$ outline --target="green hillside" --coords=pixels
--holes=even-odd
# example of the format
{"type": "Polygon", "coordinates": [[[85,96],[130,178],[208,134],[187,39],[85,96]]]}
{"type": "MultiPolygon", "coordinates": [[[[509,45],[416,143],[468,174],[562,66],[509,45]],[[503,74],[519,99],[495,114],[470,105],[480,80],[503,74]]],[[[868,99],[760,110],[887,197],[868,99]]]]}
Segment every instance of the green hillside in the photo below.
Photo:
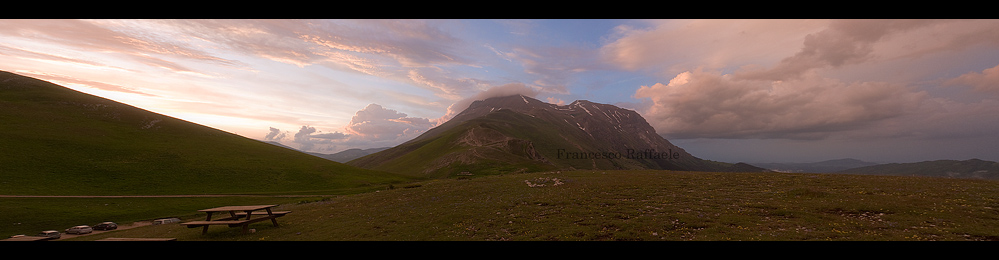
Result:
{"type": "Polygon", "coordinates": [[[5,195],[145,195],[168,194],[214,194],[324,190],[351,188],[374,184],[408,181],[407,177],[376,171],[360,169],[219,130],[148,111],[39,80],[5,72],[0,72],[0,159],[0,190],[5,195]]]}

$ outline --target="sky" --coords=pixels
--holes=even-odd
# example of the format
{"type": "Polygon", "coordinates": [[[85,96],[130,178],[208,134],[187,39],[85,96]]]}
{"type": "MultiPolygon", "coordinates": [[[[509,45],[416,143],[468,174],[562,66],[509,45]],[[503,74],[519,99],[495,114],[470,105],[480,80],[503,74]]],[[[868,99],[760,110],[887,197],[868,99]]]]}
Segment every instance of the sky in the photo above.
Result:
{"type": "Polygon", "coordinates": [[[999,162],[999,20],[824,20],[759,19],[657,20],[572,19],[292,20],[194,19],[0,20],[0,70],[42,79],[87,93],[263,141],[272,141],[309,152],[333,153],[348,149],[394,146],[411,139],[453,116],[474,100],[502,95],[523,94],[557,105],[582,99],[636,110],[664,137],[699,158],[728,162],[806,162],[850,158],[880,163],[980,159],[999,162]]]}

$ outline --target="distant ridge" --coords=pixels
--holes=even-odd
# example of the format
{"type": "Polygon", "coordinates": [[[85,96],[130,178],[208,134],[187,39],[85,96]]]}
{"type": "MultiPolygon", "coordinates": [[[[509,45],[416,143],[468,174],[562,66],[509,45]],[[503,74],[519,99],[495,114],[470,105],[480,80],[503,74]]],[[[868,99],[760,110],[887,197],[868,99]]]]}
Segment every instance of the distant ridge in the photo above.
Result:
{"type": "Polygon", "coordinates": [[[349,165],[423,177],[445,177],[460,174],[490,174],[507,172],[584,169],[657,169],[699,171],[767,171],[745,163],[733,164],[710,161],[697,158],[663,138],[636,112],[610,105],[580,100],[563,106],[547,103],[521,94],[476,101],[452,119],[399,146],[350,161],[349,165]]]}
{"type": "Polygon", "coordinates": [[[914,176],[941,177],[983,179],[999,180],[999,163],[977,159],[970,159],[968,160],[939,160],[909,163],[892,163],[861,167],[838,171],[837,173],[865,174],[876,175],[891,175],[914,176]]]}
{"type": "Polygon", "coordinates": [[[283,148],[230,133],[73,90],[41,80],[0,71],[0,155],[0,192],[4,195],[136,195],[248,193],[317,190],[352,189],[376,184],[404,181],[411,178],[388,173],[358,168],[283,148]]]}
{"type": "Polygon", "coordinates": [[[749,163],[752,165],[779,172],[795,172],[818,173],[827,173],[840,171],[860,167],[876,165],[878,163],[863,161],[851,158],[845,158],[809,163],[749,163]]]}
{"type": "Polygon", "coordinates": [[[373,148],[365,149],[353,148],[331,154],[320,153],[314,152],[305,152],[289,146],[283,144],[279,142],[273,141],[265,141],[265,142],[284,148],[302,152],[311,155],[330,160],[337,162],[344,163],[351,160],[387,149],[392,148],[390,147],[373,148]]]}
{"type": "Polygon", "coordinates": [[[357,148],[349,149],[339,152],[331,154],[325,154],[321,153],[309,152],[309,154],[337,162],[344,163],[364,156],[378,152],[391,148],[392,147],[380,147],[382,148],[377,148],[361,149],[357,148]]]}

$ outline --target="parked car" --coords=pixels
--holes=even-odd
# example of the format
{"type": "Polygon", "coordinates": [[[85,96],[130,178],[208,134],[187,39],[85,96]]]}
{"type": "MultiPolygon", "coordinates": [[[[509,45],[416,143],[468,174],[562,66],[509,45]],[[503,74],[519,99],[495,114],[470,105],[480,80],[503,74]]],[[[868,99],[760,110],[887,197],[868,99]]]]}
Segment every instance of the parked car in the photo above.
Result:
{"type": "Polygon", "coordinates": [[[94,230],[113,230],[118,228],[117,224],[113,222],[103,222],[98,224],[93,227],[94,230]]]}
{"type": "Polygon", "coordinates": [[[152,225],[168,224],[173,223],[179,222],[182,221],[178,218],[166,218],[164,219],[157,219],[153,221],[152,225]]]}
{"type": "Polygon", "coordinates": [[[85,234],[93,232],[93,228],[87,225],[81,225],[79,226],[75,226],[65,230],[65,233],[70,234],[85,234]]]}
{"type": "Polygon", "coordinates": [[[47,237],[53,239],[57,239],[61,237],[61,233],[57,231],[53,230],[49,230],[47,231],[43,231],[36,235],[36,236],[47,237]]]}

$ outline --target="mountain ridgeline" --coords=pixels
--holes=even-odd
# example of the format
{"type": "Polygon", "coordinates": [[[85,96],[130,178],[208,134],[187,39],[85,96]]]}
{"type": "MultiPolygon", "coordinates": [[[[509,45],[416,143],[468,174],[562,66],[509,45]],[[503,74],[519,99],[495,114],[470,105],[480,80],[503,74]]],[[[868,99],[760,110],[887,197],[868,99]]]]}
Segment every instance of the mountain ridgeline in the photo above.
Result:
{"type": "Polygon", "coordinates": [[[982,179],[999,180],[999,162],[989,161],[977,159],[971,159],[967,160],[942,160],[926,161],[910,163],[891,163],[852,168],[838,171],[834,173],[864,174],[873,175],[917,176],[955,178],[982,179]]]}
{"type": "Polygon", "coordinates": [[[436,178],[466,174],[486,174],[554,170],[593,169],[613,170],[620,169],[653,169],[695,171],[750,172],[767,170],[743,163],[731,164],[700,159],[664,139],[637,112],[610,105],[581,100],[562,106],[548,103],[522,95],[516,95],[475,101],[466,109],[448,121],[401,145],[348,162],[349,165],[415,176],[436,178]]]}

